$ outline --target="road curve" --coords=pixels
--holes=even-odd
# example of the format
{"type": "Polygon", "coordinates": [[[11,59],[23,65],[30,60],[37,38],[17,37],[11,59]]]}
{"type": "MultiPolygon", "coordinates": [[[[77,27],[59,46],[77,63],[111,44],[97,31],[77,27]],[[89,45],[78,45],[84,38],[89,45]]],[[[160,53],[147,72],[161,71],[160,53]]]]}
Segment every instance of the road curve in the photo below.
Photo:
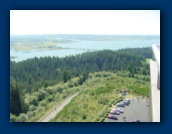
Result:
{"type": "Polygon", "coordinates": [[[71,100],[71,99],[78,95],[81,91],[77,92],[67,98],[60,104],[49,113],[45,118],[40,121],[41,122],[46,122],[50,121],[50,119],[54,118],[58,112],[59,113],[71,100]]]}

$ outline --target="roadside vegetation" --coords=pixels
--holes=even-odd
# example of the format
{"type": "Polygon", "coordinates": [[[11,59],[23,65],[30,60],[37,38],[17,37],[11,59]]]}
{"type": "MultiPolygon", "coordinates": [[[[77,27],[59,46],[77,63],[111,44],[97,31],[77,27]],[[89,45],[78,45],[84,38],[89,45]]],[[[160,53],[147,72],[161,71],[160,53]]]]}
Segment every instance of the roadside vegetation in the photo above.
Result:
{"type": "Polygon", "coordinates": [[[102,121],[107,115],[111,108],[114,103],[115,105],[118,101],[122,100],[123,96],[122,97],[121,92],[125,89],[126,89],[128,94],[133,94],[131,95],[135,96],[139,95],[144,97],[148,97],[149,91],[149,82],[145,82],[144,84],[137,82],[137,80],[132,78],[128,78],[119,76],[115,73],[109,72],[98,72],[89,75],[89,79],[82,84],[83,91],[70,102],[59,114],[57,114],[55,118],[50,121],[53,122],[95,122],[102,121]],[[142,90],[141,92],[139,91],[142,90]]]}
{"type": "MultiPolygon", "coordinates": [[[[70,81],[69,82],[56,84],[56,85],[45,88],[41,88],[37,91],[36,91],[31,94],[27,93],[24,97],[21,97],[21,93],[18,92],[20,100],[19,98],[18,101],[15,97],[14,99],[12,94],[14,89],[16,90],[17,88],[11,88],[11,92],[10,90],[11,95],[10,102],[11,102],[10,107],[10,111],[14,113],[15,114],[10,114],[10,120],[16,122],[26,122],[24,121],[35,122],[39,121],[42,119],[52,110],[64,100],[69,96],[81,90],[80,89],[79,87],[70,87],[70,84],[72,84],[78,81],[78,78],[75,78],[70,81]],[[19,110],[12,110],[15,109],[19,106],[13,108],[13,104],[17,104],[15,103],[20,104],[20,111],[19,110]],[[21,113],[19,112],[22,111],[24,111],[21,113]]],[[[12,84],[11,87],[13,87],[12,84]]]]}

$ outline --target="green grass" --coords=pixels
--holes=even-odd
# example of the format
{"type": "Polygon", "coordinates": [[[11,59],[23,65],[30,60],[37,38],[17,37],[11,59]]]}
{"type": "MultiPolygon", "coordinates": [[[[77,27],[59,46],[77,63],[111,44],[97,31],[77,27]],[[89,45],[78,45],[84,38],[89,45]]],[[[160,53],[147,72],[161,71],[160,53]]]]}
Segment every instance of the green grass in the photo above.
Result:
{"type": "Polygon", "coordinates": [[[25,44],[15,45],[11,47],[16,51],[27,51],[37,49],[44,48],[48,48],[54,46],[58,45],[56,44],[58,43],[50,42],[44,42],[41,44],[31,44],[29,45],[25,44]]]}
{"type": "Polygon", "coordinates": [[[149,64],[150,64],[150,59],[146,59],[146,63],[149,64]]]}
{"type": "Polygon", "coordinates": [[[10,49],[14,49],[16,51],[26,51],[38,49],[45,48],[53,50],[56,49],[56,50],[60,49],[64,49],[56,46],[60,44],[75,42],[71,40],[62,40],[57,42],[53,42],[51,39],[46,41],[40,41],[36,42],[32,41],[25,41],[23,40],[22,42],[22,38],[20,41],[20,38],[16,44],[15,42],[15,45],[10,46],[10,49]]]}
{"type": "Polygon", "coordinates": [[[88,79],[82,86],[84,90],[84,91],[74,98],[62,111],[57,114],[55,118],[50,121],[53,122],[86,122],[97,121],[101,122],[107,115],[109,109],[112,105],[113,104],[118,102],[121,98],[120,94],[119,94],[124,88],[127,89],[132,96],[140,95],[146,97],[148,97],[149,89],[149,83],[145,81],[145,84],[137,83],[136,79],[117,76],[116,74],[112,73],[106,77],[103,77],[103,73],[107,73],[105,72],[99,72],[101,73],[96,73],[92,74],[92,78],[88,79]],[[101,75],[96,75],[99,74],[101,75]]]}
{"type": "Polygon", "coordinates": [[[82,91],[76,97],[71,100],[71,102],[63,108],[63,110],[58,113],[55,118],[50,121],[53,122],[102,122],[107,115],[112,105],[117,103],[118,101],[122,99],[121,91],[123,91],[123,89],[127,89],[127,96],[132,98],[138,95],[144,97],[148,97],[150,88],[149,86],[149,82],[138,80],[133,78],[123,77],[111,72],[107,72],[101,71],[103,72],[97,72],[89,74],[89,78],[81,85],[77,85],[73,84],[78,81],[78,77],[74,78],[69,81],[65,83],[62,82],[50,87],[46,88],[42,88],[35,92],[31,94],[25,94],[24,100],[30,105],[28,106],[34,105],[33,108],[29,108],[29,110],[26,114],[21,117],[15,117],[16,120],[19,121],[26,117],[25,122],[38,122],[42,119],[57,105],[63,100],[77,91],[82,91]],[[46,93],[46,97],[35,105],[33,100],[43,93],[46,93]],[[41,106],[42,101],[46,104],[41,106]],[[62,89],[61,93],[58,89],[62,89]],[[70,86],[74,85],[76,86],[70,86]]]}

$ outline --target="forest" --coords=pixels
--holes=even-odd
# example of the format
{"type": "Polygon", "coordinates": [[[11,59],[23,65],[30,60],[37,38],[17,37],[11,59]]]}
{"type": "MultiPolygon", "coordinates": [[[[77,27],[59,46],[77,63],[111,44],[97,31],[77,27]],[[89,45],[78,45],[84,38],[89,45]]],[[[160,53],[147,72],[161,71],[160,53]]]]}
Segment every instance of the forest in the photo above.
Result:
{"type": "MultiPolygon", "coordinates": [[[[102,72],[109,72],[111,73],[120,79],[123,77],[129,79],[135,79],[137,83],[145,84],[145,83],[149,82],[150,78],[149,64],[146,63],[146,59],[152,58],[152,51],[150,47],[146,48],[130,48],[118,50],[116,51],[108,50],[89,52],[73,56],[68,56],[63,58],[55,57],[45,57],[29,59],[20,62],[10,61],[10,121],[38,121],[41,117],[37,117],[42,111],[42,117],[45,112],[49,110],[58,102],[62,100],[71,94],[82,89],[81,87],[84,86],[87,81],[92,79],[92,75],[99,72],[101,76],[105,73],[102,72]]],[[[148,96],[148,90],[145,90],[147,93],[139,91],[135,88],[133,88],[133,92],[140,94],[144,96],[148,96]]]]}

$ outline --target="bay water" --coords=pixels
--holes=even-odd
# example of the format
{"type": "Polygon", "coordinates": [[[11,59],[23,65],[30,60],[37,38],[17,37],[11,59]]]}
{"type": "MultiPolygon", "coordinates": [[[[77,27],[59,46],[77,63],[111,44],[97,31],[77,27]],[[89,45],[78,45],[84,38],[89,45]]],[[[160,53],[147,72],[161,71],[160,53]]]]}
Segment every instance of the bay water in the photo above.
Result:
{"type": "Polygon", "coordinates": [[[116,50],[126,48],[138,48],[149,47],[153,45],[151,44],[156,44],[160,45],[160,39],[134,39],[130,40],[120,40],[102,41],[93,41],[83,40],[79,40],[75,42],[70,43],[66,43],[58,45],[56,46],[63,49],[56,49],[54,50],[46,48],[44,49],[40,49],[25,51],[21,51],[19,52],[14,50],[10,50],[10,56],[14,56],[17,57],[11,60],[18,62],[31,58],[38,57],[52,56],[51,57],[55,56],[62,57],[79,54],[89,51],[102,50],[107,49],[112,50],[116,50]]]}

